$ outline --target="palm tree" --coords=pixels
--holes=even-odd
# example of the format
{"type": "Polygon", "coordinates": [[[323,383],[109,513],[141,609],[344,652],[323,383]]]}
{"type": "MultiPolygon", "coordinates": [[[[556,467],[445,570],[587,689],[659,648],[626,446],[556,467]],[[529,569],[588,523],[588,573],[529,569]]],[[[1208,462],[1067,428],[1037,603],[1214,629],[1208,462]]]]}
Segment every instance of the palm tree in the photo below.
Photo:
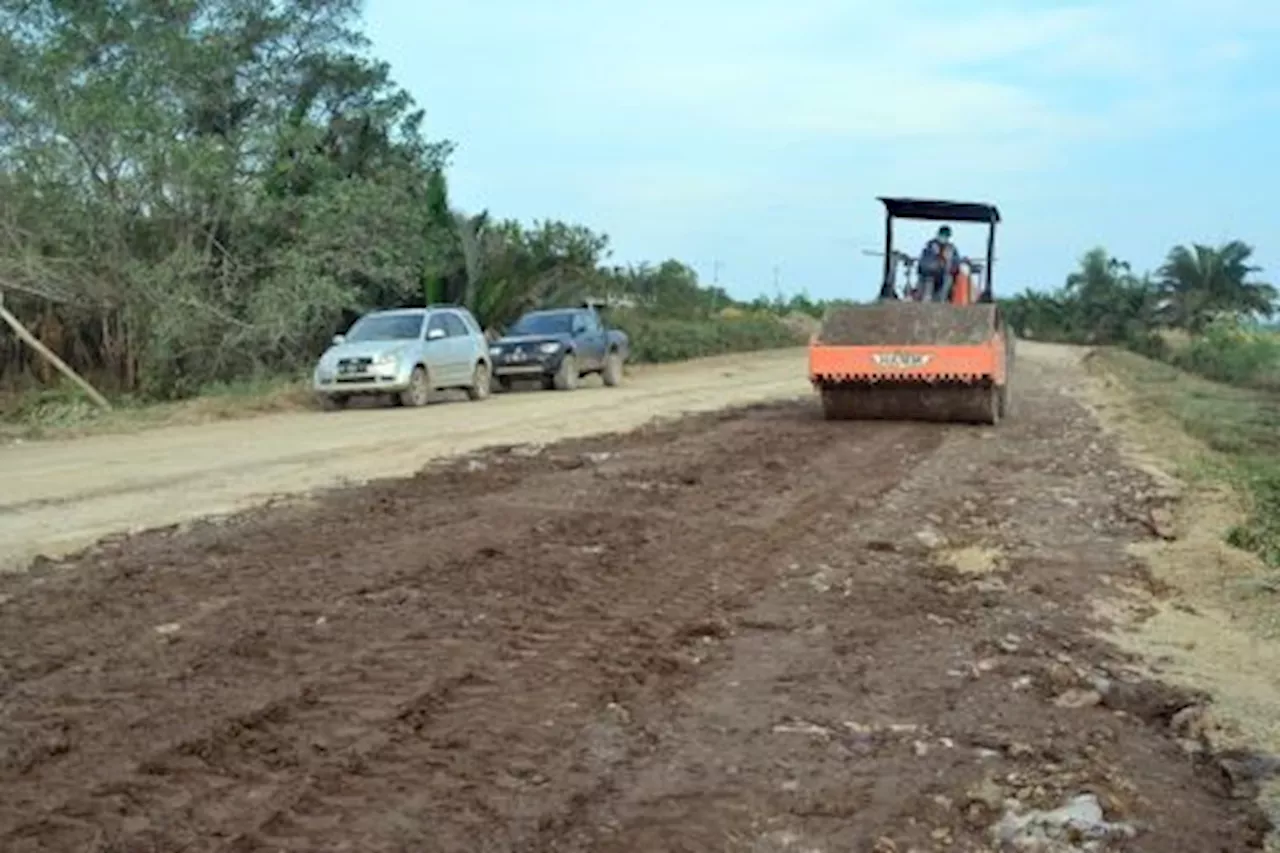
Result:
{"type": "Polygon", "coordinates": [[[541,222],[528,229],[513,220],[497,221],[486,210],[474,215],[450,206],[446,181],[442,173],[433,173],[428,183],[422,278],[427,302],[450,301],[462,303],[487,327],[503,326],[528,309],[545,304],[556,304],[587,295],[583,289],[598,286],[602,273],[598,263],[607,250],[607,237],[577,226],[556,222],[541,222]]]}
{"type": "Polygon", "coordinates": [[[1126,339],[1136,332],[1150,327],[1154,322],[1156,292],[1150,282],[1134,275],[1130,264],[1109,254],[1105,249],[1098,247],[1081,257],[1079,269],[1068,276],[1065,284],[1062,317],[1066,333],[1087,342],[1110,343],[1126,339]]]}
{"type": "Polygon", "coordinates": [[[1248,263],[1254,249],[1240,240],[1234,240],[1216,248],[1201,244],[1179,245],[1170,250],[1164,264],[1158,271],[1160,290],[1165,302],[1170,325],[1198,334],[1215,317],[1222,314],[1235,316],[1260,315],[1268,319],[1276,314],[1278,293],[1273,285],[1249,279],[1261,269],[1248,263]]]}
{"type": "Polygon", "coordinates": [[[1086,253],[1079,261],[1079,269],[1068,275],[1065,284],[1065,290],[1068,295],[1076,297],[1087,303],[1094,303],[1106,301],[1108,294],[1115,290],[1122,278],[1131,274],[1131,267],[1129,263],[1109,255],[1105,248],[1097,247],[1086,253]]]}
{"type": "Polygon", "coordinates": [[[1002,300],[1008,324],[1018,336],[1030,339],[1039,338],[1057,338],[1072,333],[1064,301],[1058,294],[1039,292],[1026,288],[1024,292],[1002,300]]]}
{"type": "Polygon", "coordinates": [[[599,283],[598,256],[602,245],[596,235],[557,223],[542,223],[528,229],[511,220],[494,222],[484,213],[474,216],[455,211],[453,231],[458,251],[452,280],[456,282],[453,298],[461,300],[486,327],[502,327],[526,311],[539,306],[566,304],[584,299],[599,283]]]}

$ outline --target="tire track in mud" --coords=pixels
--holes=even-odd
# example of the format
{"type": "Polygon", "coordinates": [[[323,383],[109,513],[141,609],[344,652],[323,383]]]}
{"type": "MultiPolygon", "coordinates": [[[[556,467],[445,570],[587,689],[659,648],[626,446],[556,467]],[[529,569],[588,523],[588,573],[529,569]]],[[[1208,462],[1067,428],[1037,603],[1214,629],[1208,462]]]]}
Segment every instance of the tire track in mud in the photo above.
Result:
{"type": "MultiPolygon", "coordinates": [[[[431,843],[448,847],[476,845],[524,850],[546,850],[596,801],[612,792],[612,768],[631,757],[635,748],[621,748],[607,718],[643,693],[651,701],[662,701],[698,677],[700,642],[724,631],[724,612],[739,607],[777,570],[777,561],[793,540],[818,523],[831,502],[828,494],[808,494],[768,521],[768,542],[760,548],[761,529],[740,526],[728,527],[710,550],[735,562],[735,588],[730,595],[723,588],[709,609],[705,588],[687,589],[679,573],[654,571],[655,585],[641,596],[616,603],[608,618],[616,624],[608,637],[593,641],[588,649],[576,634],[556,636],[553,642],[535,644],[510,689],[527,699],[546,691],[549,684],[571,711],[596,708],[596,718],[577,726],[564,724],[564,717],[545,720],[551,742],[535,748],[528,733],[520,736],[520,749],[530,754],[525,761],[516,756],[517,778],[541,787],[553,780],[561,780],[550,797],[552,803],[516,820],[484,795],[472,794],[469,802],[474,821],[443,813],[420,815],[415,820],[422,835],[410,839],[417,844],[431,843]],[[612,666],[625,667],[625,672],[584,694],[564,685],[564,662],[588,658],[596,667],[606,662],[597,647],[610,646],[612,666]],[[653,631],[644,617],[658,610],[675,630],[653,631]],[[464,829],[448,843],[441,840],[460,822],[464,829]],[[710,609],[717,614],[710,619],[699,618],[710,609]]],[[[479,788],[512,761],[513,751],[508,746],[481,767],[475,767],[475,743],[498,735],[510,741],[508,730],[494,731],[490,716],[478,715],[494,697],[474,692],[465,702],[433,703],[429,714],[415,719],[411,732],[402,732],[368,760],[393,768],[380,776],[415,778],[441,758],[441,748],[466,749],[464,767],[444,762],[460,788],[479,788]]],[[[371,828],[393,820],[422,794],[388,791],[378,797],[378,816],[363,817],[371,828]]],[[[335,803],[320,798],[308,815],[290,815],[290,822],[308,823],[335,813],[335,803]]],[[[291,833],[280,829],[262,841],[262,849],[285,849],[291,833]]],[[[854,494],[873,494],[886,483],[867,477],[854,494]]],[[[682,559],[696,560],[703,555],[694,551],[682,559]]],[[[652,565],[641,552],[636,562],[652,565]]]]}
{"type": "MultiPolygon", "coordinates": [[[[382,825],[402,825],[399,844],[436,844],[447,848],[497,844],[516,849],[543,850],[549,837],[596,798],[609,793],[609,769],[630,754],[620,749],[600,760],[600,723],[590,720],[580,729],[571,724],[577,709],[620,708],[639,688],[667,695],[696,676],[696,666],[684,653],[703,636],[698,625],[685,635],[652,629],[646,617],[656,610],[673,623],[706,611],[706,589],[685,590],[667,583],[647,590],[645,595],[614,603],[606,636],[583,640],[576,632],[554,632],[520,643],[518,677],[504,679],[507,689],[528,700],[550,691],[571,714],[543,721],[552,731],[531,735],[527,720],[519,719],[495,730],[491,714],[483,713],[494,699],[491,691],[477,690],[443,699],[432,692],[413,703],[381,747],[361,756],[365,773],[387,781],[420,778],[429,770],[447,777],[458,793],[445,799],[451,809],[406,817],[423,800],[422,792],[391,785],[372,796],[379,806],[354,817],[372,834],[382,825]],[[551,800],[514,818],[492,794],[465,793],[483,787],[495,774],[544,788],[554,779],[562,782],[537,798],[551,800]],[[564,685],[565,662],[581,660],[585,654],[591,664],[623,671],[586,692],[564,685]],[[508,745],[488,750],[483,743],[498,737],[508,745]],[[456,814],[459,798],[466,797],[467,807],[456,814]],[[597,649],[604,644],[613,650],[606,658],[597,649]],[[487,758],[477,766],[477,751],[487,758]],[[510,744],[518,733],[519,749],[510,744]]],[[[341,811],[341,797],[308,796],[306,809],[297,808],[262,828],[261,849],[289,849],[291,839],[313,837],[297,828],[312,829],[341,811]]],[[[774,523],[787,533],[756,556],[764,565],[790,540],[790,529],[812,521],[824,502],[807,495],[774,523]]],[[[735,546],[758,539],[759,531],[729,528],[715,549],[733,557],[740,553],[735,546]]],[[[696,467],[683,470],[676,478],[685,488],[698,479],[696,467]]],[[[614,519],[605,516],[600,527],[584,525],[597,539],[614,519]]],[[[553,520],[551,535],[573,536],[574,531],[553,520]]],[[[467,676],[475,682],[494,683],[483,669],[467,676]]],[[[642,545],[636,564],[647,565],[642,545]]],[[[744,585],[753,574],[747,571],[737,582],[744,585]]],[[[315,841],[297,841],[301,850],[315,841]]],[[[656,578],[679,578],[655,571],[656,578]]]]}
{"type": "MultiPolygon", "coordinates": [[[[363,769],[370,781],[445,773],[465,736],[468,761],[490,740],[528,735],[519,716],[497,731],[487,721],[496,692],[537,697],[553,708],[568,695],[580,696],[579,727],[608,702],[652,680],[675,685],[697,675],[680,651],[702,636],[675,637],[666,620],[692,622],[749,594],[796,531],[817,523],[830,498],[804,490],[804,456],[831,452],[828,426],[792,408],[762,408],[739,420],[718,415],[623,438],[621,455],[595,463],[569,449],[526,460],[502,454],[465,461],[413,483],[378,486],[359,497],[403,525],[404,505],[434,486],[452,507],[433,513],[432,536],[443,544],[428,576],[403,557],[415,536],[391,533],[387,519],[364,533],[384,570],[361,578],[331,566],[354,558],[325,533],[352,503],[352,496],[333,495],[318,509],[282,509],[274,529],[268,516],[179,535],[152,535],[94,557],[140,586],[185,582],[180,598],[189,611],[237,586],[236,601],[175,632],[173,646],[188,651],[182,663],[160,668],[157,677],[220,682],[220,697],[200,694],[200,706],[226,711],[192,715],[183,734],[142,760],[134,771],[84,774],[91,761],[67,761],[74,748],[47,761],[46,772],[78,764],[63,804],[14,828],[16,836],[85,844],[88,825],[72,817],[86,806],[75,790],[113,804],[115,831],[98,847],[188,844],[187,849],[249,849],[271,837],[270,849],[289,849],[294,828],[303,827],[297,849],[316,849],[308,813],[331,814],[343,796],[324,793],[363,769]],[[311,629],[326,607],[291,588],[305,577],[370,614],[357,634],[328,641],[311,629]],[[277,667],[254,673],[254,664],[295,655],[331,662],[336,676],[316,676],[316,665],[295,664],[302,685],[254,702],[271,680],[288,683],[277,667]],[[285,551],[282,542],[309,531],[313,543],[286,560],[296,565],[277,579],[253,559],[285,551]],[[214,566],[202,573],[174,572],[170,556],[194,545],[214,566]],[[546,495],[539,508],[506,515],[493,511],[532,490],[546,495]],[[732,570],[689,576],[687,563],[728,560],[732,570]],[[175,789],[189,792],[178,820],[168,813],[175,789]],[[424,604],[443,624],[422,626],[417,606],[424,604]],[[438,598],[433,587],[459,582],[470,587],[438,598]],[[777,539],[766,548],[757,547],[763,531],[777,539]],[[577,666],[594,677],[575,685],[577,666]],[[321,750],[315,746],[316,733],[331,735],[321,750]],[[498,526],[475,524],[491,512],[498,526]],[[397,624],[403,627],[395,641],[384,640],[397,624]],[[353,644],[345,659],[337,647],[353,644]]],[[[866,455],[883,458],[893,447],[928,450],[938,437],[925,428],[906,435],[884,427],[870,432],[866,455]]],[[[489,746],[484,760],[452,784],[474,785],[512,759],[510,748],[489,746]]],[[[858,492],[885,488],[913,461],[902,457],[868,477],[859,458],[858,492]]],[[[25,681],[7,659],[9,678],[33,693],[60,694],[74,676],[51,674],[25,681]]],[[[532,756],[573,746],[575,725],[568,723],[525,750],[532,756]]],[[[445,796],[431,832],[442,833],[450,821],[470,825],[445,796]]],[[[135,641],[113,650],[121,660],[146,654],[147,631],[138,626],[135,641]]],[[[549,803],[527,821],[534,832],[566,807],[549,803]]],[[[64,580],[84,595],[107,591],[102,574],[96,580],[64,580]]],[[[556,804],[589,797],[594,782],[550,797],[556,804]]],[[[10,802],[30,809],[42,794],[37,783],[10,802]]],[[[467,806],[485,815],[502,807],[470,794],[467,806]]],[[[74,670],[84,645],[63,652],[63,664],[74,670]]],[[[393,791],[374,802],[422,797],[393,791]]],[[[619,442],[606,438],[586,445],[609,449],[619,442]]],[[[181,710],[153,708],[139,719],[181,710]]],[[[91,633],[100,641],[110,633],[105,625],[91,633]]],[[[587,449],[586,458],[617,451],[587,449]]],[[[574,761],[559,761],[571,778],[574,761]]],[[[338,607],[327,625],[341,624],[338,607]]]]}

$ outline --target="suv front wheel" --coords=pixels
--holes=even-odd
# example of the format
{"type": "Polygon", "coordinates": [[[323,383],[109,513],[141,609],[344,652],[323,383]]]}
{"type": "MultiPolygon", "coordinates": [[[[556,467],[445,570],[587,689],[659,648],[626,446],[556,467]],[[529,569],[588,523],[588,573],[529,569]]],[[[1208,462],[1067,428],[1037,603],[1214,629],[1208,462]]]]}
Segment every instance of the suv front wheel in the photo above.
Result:
{"type": "Polygon", "coordinates": [[[398,394],[398,401],[402,406],[413,407],[425,406],[429,402],[430,394],[430,381],[426,370],[423,366],[419,365],[413,369],[410,379],[408,388],[398,394]]]}

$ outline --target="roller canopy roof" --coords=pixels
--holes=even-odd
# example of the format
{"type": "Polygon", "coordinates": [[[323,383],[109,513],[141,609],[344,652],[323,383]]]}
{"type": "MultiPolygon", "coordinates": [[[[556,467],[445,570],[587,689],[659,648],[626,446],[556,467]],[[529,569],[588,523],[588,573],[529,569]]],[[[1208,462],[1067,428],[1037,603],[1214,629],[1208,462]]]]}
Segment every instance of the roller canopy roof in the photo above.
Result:
{"type": "Polygon", "coordinates": [[[902,198],[891,198],[881,197],[877,199],[884,204],[888,213],[895,218],[941,221],[945,220],[971,222],[996,223],[1000,221],[999,210],[993,205],[982,203],[902,198]]]}

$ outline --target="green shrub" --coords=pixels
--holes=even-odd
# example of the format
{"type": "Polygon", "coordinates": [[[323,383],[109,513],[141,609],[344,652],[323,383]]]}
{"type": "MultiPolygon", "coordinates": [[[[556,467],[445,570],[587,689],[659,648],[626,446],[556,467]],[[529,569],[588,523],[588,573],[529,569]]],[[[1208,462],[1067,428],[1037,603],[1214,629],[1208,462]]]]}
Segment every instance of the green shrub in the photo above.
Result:
{"type": "Polygon", "coordinates": [[[1132,332],[1124,342],[1125,346],[1132,351],[1149,358],[1160,360],[1168,360],[1170,356],[1169,344],[1160,334],[1150,331],[1132,332]]]}
{"type": "Polygon", "coordinates": [[[737,317],[716,317],[704,319],[685,319],[660,317],[630,312],[611,317],[611,323],[629,335],[632,361],[661,363],[722,354],[788,347],[805,343],[805,338],[774,315],[754,314],[737,317]]]}
{"type": "Polygon", "coordinates": [[[1213,380],[1239,386],[1280,390],[1280,337],[1262,330],[1251,330],[1233,322],[1218,322],[1210,325],[1204,334],[1196,337],[1185,347],[1173,355],[1172,362],[1179,367],[1213,380]]]}
{"type": "Polygon", "coordinates": [[[74,427],[96,419],[101,415],[101,410],[78,389],[64,383],[17,395],[9,399],[4,407],[0,409],[0,421],[25,424],[34,424],[43,427],[74,427]]]}

